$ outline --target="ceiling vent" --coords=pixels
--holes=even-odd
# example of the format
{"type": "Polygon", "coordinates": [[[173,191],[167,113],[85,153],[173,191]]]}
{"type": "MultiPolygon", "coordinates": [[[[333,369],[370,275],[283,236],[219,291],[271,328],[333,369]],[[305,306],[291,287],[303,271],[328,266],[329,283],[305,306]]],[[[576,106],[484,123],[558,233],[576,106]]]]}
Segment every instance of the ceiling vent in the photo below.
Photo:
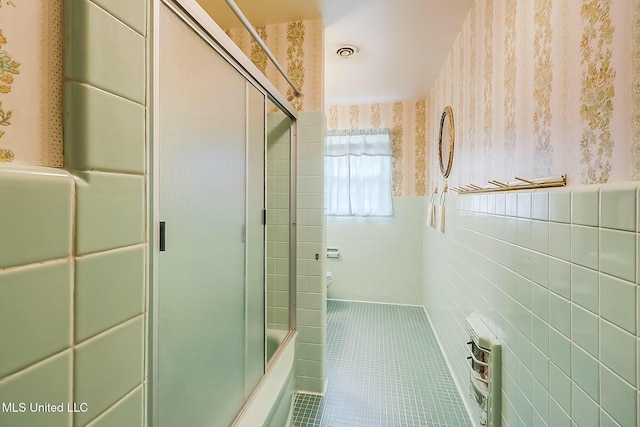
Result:
{"type": "Polygon", "coordinates": [[[341,58],[348,58],[359,52],[359,48],[353,45],[344,45],[339,47],[338,47],[336,51],[336,55],[341,58]]]}

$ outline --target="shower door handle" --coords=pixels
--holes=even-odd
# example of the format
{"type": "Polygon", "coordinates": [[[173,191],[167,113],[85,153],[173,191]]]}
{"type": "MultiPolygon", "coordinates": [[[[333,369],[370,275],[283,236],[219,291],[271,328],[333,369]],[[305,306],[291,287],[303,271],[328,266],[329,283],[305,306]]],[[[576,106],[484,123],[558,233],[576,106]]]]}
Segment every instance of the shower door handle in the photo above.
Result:
{"type": "Polygon", "coordinates": [[[165,251],[165,233],[166,235],[165,227],[166,229],[165,221],[161,221],[160,223],[159,232],[159,250],[161,251],[165,251]]]}

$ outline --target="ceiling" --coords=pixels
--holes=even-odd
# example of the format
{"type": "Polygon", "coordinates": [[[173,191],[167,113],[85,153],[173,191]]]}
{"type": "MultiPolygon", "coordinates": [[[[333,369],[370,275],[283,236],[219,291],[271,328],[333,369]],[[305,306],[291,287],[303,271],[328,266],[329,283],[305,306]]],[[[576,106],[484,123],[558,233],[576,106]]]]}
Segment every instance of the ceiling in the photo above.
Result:
{"type": "MultiPolygon", "coordinates": [[[[234,0],[253,25],[265,25],[298,20],[323,19],[325,30],[325,105],[351,104],[423,99],[427,96],[470,9],[474,0],[234,0]],[[356,45],[360,52],[349,58],[340,58],[335,53],[336,49],[345,44],[356,45]]],[[[197,0],[223,28],[234,28],[240,25],[223,0],[197,0]]]]}

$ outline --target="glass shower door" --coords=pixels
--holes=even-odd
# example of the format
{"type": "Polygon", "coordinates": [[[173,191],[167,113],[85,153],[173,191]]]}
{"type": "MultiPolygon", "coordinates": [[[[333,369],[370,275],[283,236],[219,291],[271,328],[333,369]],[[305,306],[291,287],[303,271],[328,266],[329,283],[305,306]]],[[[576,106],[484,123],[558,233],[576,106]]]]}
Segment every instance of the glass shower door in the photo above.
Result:
{"type": "Polygon", "coordinates": [[[163,5],[160,10],[159,94],[157,101],[159,105],[159,164],[158,215],[165,224],[165,250],[159,253],[154,320],[156,324],[156,405],[154,426],[177,426],[229,425],[264,371],[264,342],[263,233],[259,193],[264,192],[259,171],[254,171],[256,163],[265,162],[255,150],[258,138],[264,144],[264,96],[248,84],[245,78],[168,8],[163,5]],[[253,170],[247,180],[247,164],[253,170]],[[257,117],[258,124],[248,123],[257,117]],[[251,195],[251,206],[246,204],[251,195]]]}

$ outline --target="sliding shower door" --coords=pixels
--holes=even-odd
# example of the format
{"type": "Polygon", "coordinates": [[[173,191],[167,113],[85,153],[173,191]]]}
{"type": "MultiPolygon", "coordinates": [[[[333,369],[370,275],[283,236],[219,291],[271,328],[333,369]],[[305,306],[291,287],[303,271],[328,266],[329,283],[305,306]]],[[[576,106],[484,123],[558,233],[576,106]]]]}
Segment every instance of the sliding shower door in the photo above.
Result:
{"type": "Polygon", "coordinates": [[[158,88],[159,120],[158,185],[158,217],[164,224],[164,245],[157,257],[156,302],[153,313],[156,331],[154,347],[155,356],[153,424],[159,426],[216,426],[229,425],[264,372],[264,227],[262,223],[264,184],[265,95],[255,88],[206,42],[164,5],[160,8],[158,88]]]}

